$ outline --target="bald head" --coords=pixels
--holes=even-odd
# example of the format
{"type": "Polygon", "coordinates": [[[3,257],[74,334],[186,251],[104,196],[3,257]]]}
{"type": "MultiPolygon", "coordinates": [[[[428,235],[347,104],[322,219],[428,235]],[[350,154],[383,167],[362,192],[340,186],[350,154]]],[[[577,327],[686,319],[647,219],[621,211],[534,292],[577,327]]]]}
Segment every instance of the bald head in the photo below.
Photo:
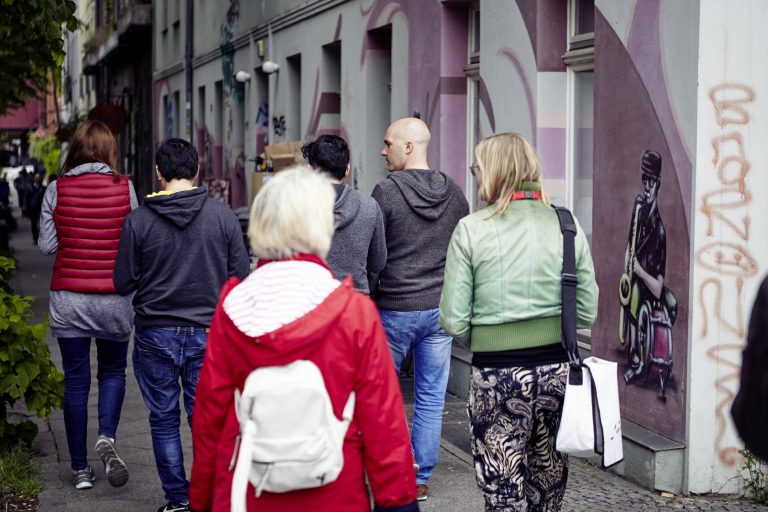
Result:
{"type": "Polygon", "coordinates": [[[428,169],[427,158],[427,151],[431,136],[426,123],[419,118],[403,118],[391,124],[385,133],[384,144],[381,154],[385,159],[389,171],[396,171],[406,169],[428,169]]]}

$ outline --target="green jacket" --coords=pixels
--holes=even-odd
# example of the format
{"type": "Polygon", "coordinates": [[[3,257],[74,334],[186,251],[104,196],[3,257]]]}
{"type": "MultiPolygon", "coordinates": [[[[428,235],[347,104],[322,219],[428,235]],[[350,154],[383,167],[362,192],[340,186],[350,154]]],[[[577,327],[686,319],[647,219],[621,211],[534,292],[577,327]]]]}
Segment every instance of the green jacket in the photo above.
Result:
{"type": "MultiPolygon", "coordinates": [[[[519,200],[511,202],[503,214],[491,216],[495,209],[493,205],[463,218],[454,230],[447,254],[443,289],[440,304],[440,323],[447,332],[476,352],[489,352],[537,347],[560,342],[561,282],[563,243],[557,213],[539,200],[519,200]]],[[[581,226],[577,222],[575,245],[578,282],[577,293],[577,328],[589,328],[596,318],[598,292],[590,249],[581,226]]]]}

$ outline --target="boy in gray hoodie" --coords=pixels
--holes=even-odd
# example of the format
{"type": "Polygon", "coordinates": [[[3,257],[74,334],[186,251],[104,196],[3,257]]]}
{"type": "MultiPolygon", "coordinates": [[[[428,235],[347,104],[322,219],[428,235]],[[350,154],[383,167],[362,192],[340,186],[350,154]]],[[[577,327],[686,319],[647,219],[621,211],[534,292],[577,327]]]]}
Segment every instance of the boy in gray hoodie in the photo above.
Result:
{"type": "Polygon", "coordinates": [[[343,279],[347,276],[352,276],[355,288],[363,293],[370,295],[375,291],[378,275],[385,266],[387,259],[387,253],[382,212],[377,203],[372,198],[362,195],[342,182],[350,172],[349,158],[350,154],[348,146],[343,138],[333,135],[321,135],[315,141],[305,144],[302,148],[304,157],[312,168],[327,173],[335,189],[337,198],[334,206],[335,230],[327,260],[337,279],[343,279]]]}

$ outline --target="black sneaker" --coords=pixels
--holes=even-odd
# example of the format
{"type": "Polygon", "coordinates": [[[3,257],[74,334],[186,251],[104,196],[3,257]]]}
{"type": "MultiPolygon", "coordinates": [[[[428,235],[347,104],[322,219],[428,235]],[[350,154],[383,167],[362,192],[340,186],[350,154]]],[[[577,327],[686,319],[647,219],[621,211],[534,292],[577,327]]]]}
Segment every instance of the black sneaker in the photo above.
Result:
{"type": "Polygon", "coordinates": [[[96,452],[104,465],[107,479],[110,484],[114,487],[119,487],[128,482],[129,474],[125,463],[118,454],[114,443],[111,439],[104,435],[100,435],[97,440],[95,447],[96,452]]]}
{"type": "Polygon", "coordinates": [[[191,510],[188,503],[170,503],[170,502],[165,505],[158,508],[156,512],[191,512],[191,510]]]}

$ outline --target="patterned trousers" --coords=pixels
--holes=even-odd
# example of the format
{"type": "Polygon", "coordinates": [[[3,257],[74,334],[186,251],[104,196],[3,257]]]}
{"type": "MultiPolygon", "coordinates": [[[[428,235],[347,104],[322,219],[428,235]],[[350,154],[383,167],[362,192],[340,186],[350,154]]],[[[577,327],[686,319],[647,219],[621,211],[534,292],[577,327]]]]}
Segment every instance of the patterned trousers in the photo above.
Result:
{"type": "Polygon", "coordinates": [[[568,372],[568,363],[542,366],[501,368],[472,368],[470,387],[467,407],[471,426],[471,439],[477,483],[485,498],[487,512],[514,512],[526,510],[530,512],[560,511],[567,481],[567,456],[554,450],[560,420],[568,372]]]}

